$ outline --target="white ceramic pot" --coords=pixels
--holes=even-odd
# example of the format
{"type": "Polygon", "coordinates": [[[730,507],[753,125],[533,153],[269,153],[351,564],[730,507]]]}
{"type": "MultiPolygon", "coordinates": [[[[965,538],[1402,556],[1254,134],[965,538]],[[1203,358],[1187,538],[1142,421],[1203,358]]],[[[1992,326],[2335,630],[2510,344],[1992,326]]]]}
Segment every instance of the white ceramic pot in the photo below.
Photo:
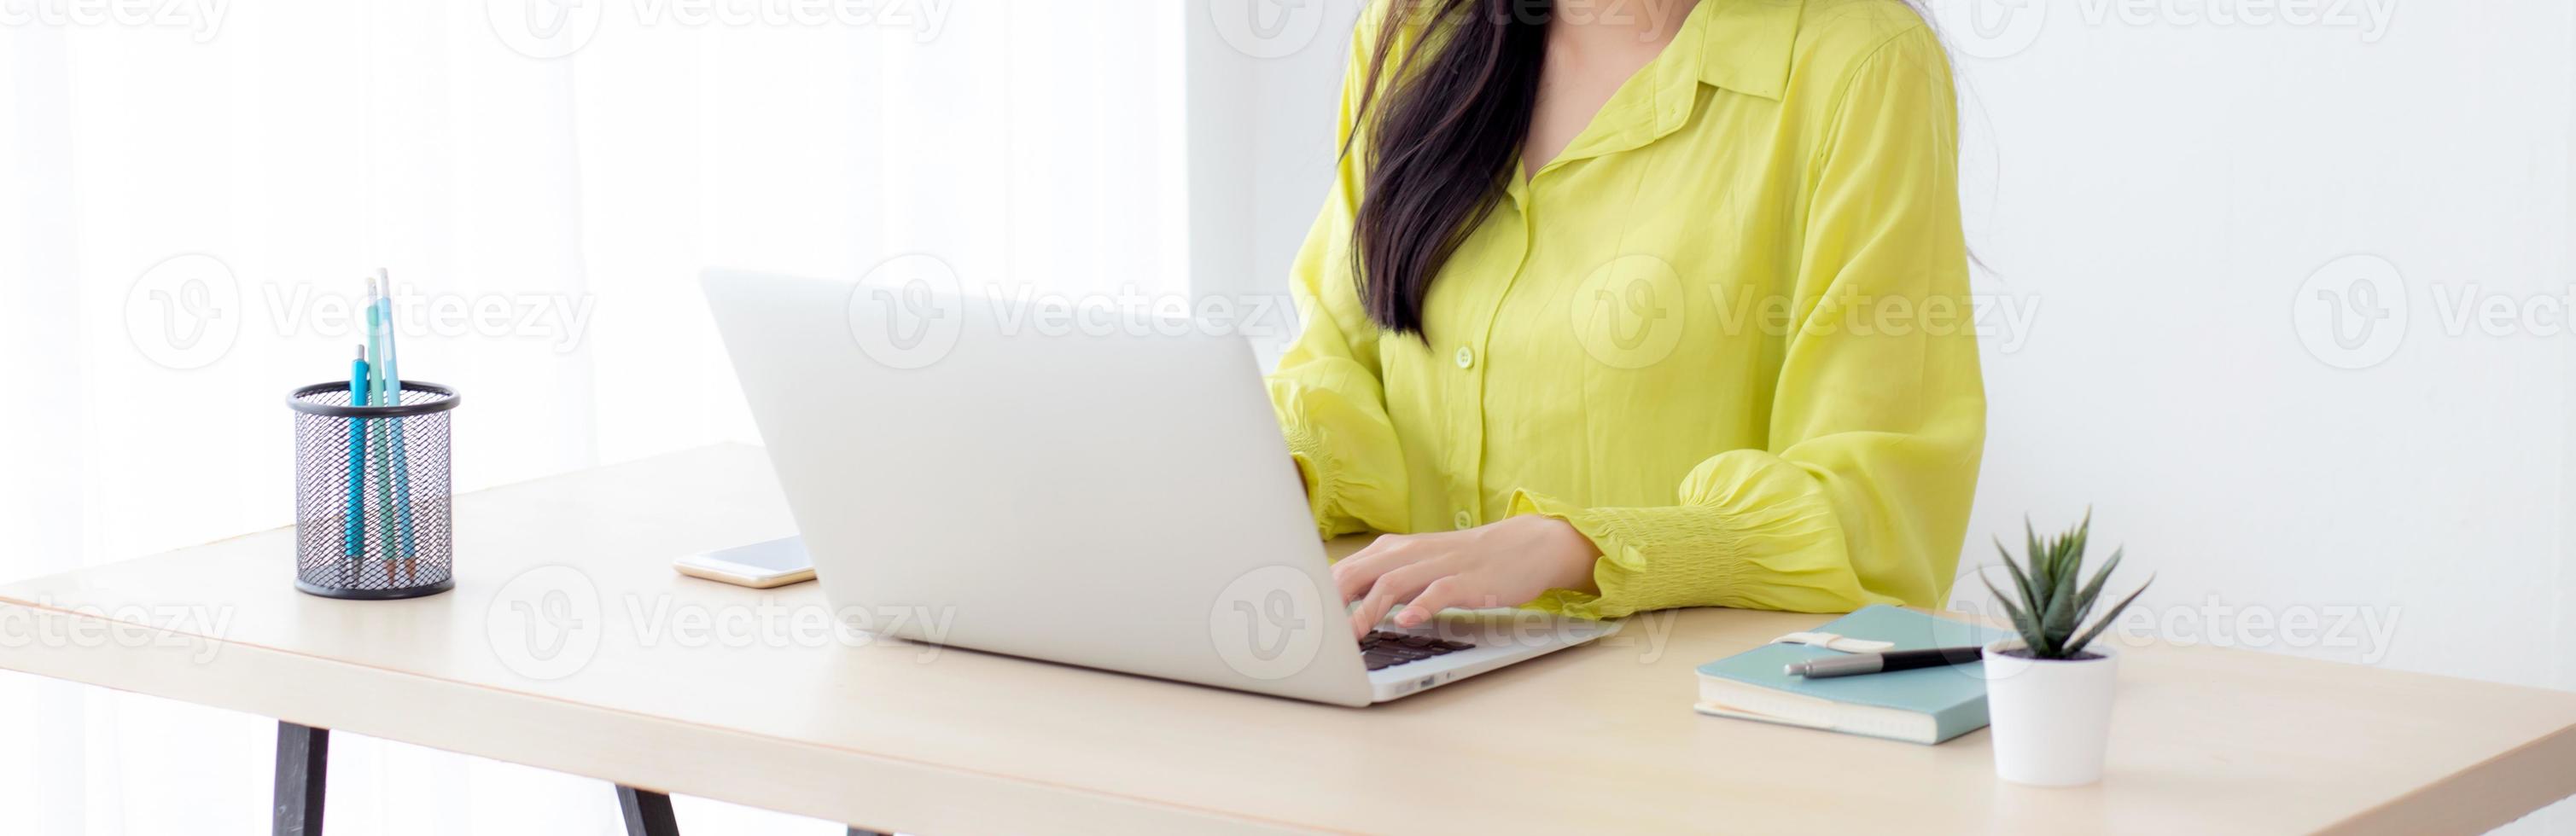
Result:
{"type": "Polygon", "coordinates": [[[2008,782],[2038,786],[2076,786],[2098,782],[2103,768],[2116,682],[2117,652],[2105,642],[2095,641],[2086,650],[2099,658],[2074,661],[2030,659],[2003,653],[2024,648],[2021,638],[2010,638],[1983,647],[1983,669],[1987,684],[1991,742],[1997,776],[2008,782]]]}

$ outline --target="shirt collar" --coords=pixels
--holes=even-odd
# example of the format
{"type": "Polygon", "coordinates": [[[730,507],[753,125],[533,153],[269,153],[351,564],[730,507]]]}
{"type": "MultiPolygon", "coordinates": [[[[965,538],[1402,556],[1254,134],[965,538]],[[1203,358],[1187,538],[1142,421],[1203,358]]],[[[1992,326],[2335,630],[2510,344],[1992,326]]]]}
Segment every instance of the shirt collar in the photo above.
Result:
{"type": "Polygon", "coordinates": [[[1697,81],[1734,91],[1778,101],[1784,94],[1794,42],[1802,15],[1805,0],[1700,0],[1676,37],[1696,45],[1697,81]]]}
{"type": "Polygon", "coordinates": [[[1646,69],[1652,88],[1642,103],[1615,94],[1590,124],[1548,167],[1639,147],[1679,130],[1691,118],[1703,83],[1777,101],[1784,95],[1793,44],[1805,0],[1701,0],[1688,15],[1674,39],[1646,69]]]}

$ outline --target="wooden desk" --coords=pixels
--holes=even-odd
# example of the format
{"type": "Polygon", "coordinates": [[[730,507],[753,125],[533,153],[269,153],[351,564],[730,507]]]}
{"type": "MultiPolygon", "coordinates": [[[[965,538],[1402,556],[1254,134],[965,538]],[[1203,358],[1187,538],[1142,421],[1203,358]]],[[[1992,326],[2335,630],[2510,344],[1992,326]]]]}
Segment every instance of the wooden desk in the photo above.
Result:
{"type": "Polygon", "coordinates": [[[351,602],[300,595],[291,587],[291,532],[281,530],[0,587],[0,603],[56,638],[0,643],[0,667],[270,716],[304,727],[333,729],[875,828],[921,833],[1190,831],[1581,832],[2473,832],[2496,826],[2576,791],[2576,695],[2221,649],[2133,648],[2125,659],[2106,782],[2070,791],[2011,787],[1994,781],[1983,731],[1935,748],[1696,716],[1693,666],[1820,622],[1823,617],[1705,609],[1635,624],[1621,636],[1373,709],[1335,708],[954,650],[759,636],[741,625],[815,623],[823,605],[812,584],[761,593],[674,575],[672,556],[791,533],[792,524],[759,450],[723,446],[478,492],[457,500],[460,580],[453,593],[402,602],[351,602]],[[750,641],[691,643],[672,630],[696,611],[750,641]],[[220,635],[167,621],[186,605],[230,615],[220,635]],[[119,621],[157,623],[143,643],[102,631],[119,621]],[[519,634],[529,624],[580,624],[564,634],[519,634]],[[525,646],[570,636],[543,660],[525,646]]]}

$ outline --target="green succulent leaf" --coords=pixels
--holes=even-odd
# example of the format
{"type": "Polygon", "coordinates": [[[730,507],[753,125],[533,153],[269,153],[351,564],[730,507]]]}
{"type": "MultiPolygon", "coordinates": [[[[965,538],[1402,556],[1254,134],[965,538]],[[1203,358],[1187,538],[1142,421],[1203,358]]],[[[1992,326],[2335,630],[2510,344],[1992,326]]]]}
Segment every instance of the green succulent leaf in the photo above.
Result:
{"type": "Polygon", "coordinates": [[[2065,640],[2074,633],[2081,614],[2075,606],[2075,591],[2078,578],[2075,572],[2065,571],[2056,578],[2040,619],[2040,625],[2046,639],[2046,647],[2052,655],[2060,652],[2065,640]]]}
{"type": "Polygon", "coordinates": [[[1999,604],[2004,608],[2016,631],[2024,637],[2026,644],[2030,637],[2036,633],[2036,624],[2024,609],[2016,606],[1989,581],[1981,575],[1980,580],[1995,596],[1999,604]]]}
{"type": "Polygon", "coordinates": [[[2079,653],[2125,610],[2154,580],[2152,576],[2119,602],[2088,630],[2078,637],[2064,651],[2069,655],[2079,653]]]}
{"type": "Polygon", "coordinates": [[[2089,541],[2089,529],[2092,510],[2089,505],[2084,516],[2075,528],[2064,536],[2065,544],[2059,557],[2063,562],[2061,569],[2063,575],[2077,575],[2089,541]]]}
{"type": "Polygon", "coordinates": [[[2114,553],[2095,572],[2079,593],[2079,604],[2082,609],[2089,612],[2096,601],[2107,580],[2116,569],[2124,555],[2124,549],[2115,549],[2114,553]]]}
{"type": "Polygon", "coordinates": [[[2026,514],[2025,524],[2026,551],[2018,561],[1997,537],[1997,549],[2019,595],[2007,596],[1987,578],[1979,579],[2004,607],[2034,657],[2056,659],[2077,654],[2135,600],[2144,587],[2132,592],[2098,620],[2091,618],[2105,586],[2124,558],[2124,550],[2118,549],[2087,578],[2082,570],[2089,544],[2092,510],[2089,505],[2082,520],[2064,533],[2043,538],[2026,514]]]}
{"type": "MultiPolygon", "coordinates": [[[[2003,564],[2009,571],[2020,594],[2019,599],[2023,609],[2037,611],[2037,599],[2032,582],[2003,546],[1998,537],[1997,545],[2003,564]]],[[[1998,599],[2002,597],[1998,592],[1998,599]]],[[[1992,585],[1988,582],[1990,590],[1992,585]]]]}

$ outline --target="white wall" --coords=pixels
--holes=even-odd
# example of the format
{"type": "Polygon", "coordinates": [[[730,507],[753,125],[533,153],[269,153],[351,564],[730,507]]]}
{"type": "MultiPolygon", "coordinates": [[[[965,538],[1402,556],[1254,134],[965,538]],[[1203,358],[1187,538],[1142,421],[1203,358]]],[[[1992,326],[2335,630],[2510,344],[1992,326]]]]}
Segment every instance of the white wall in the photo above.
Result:
{"type": "MultiPolygon", "coordinates": [[[[1966,133],[1962,181],[1982,295],[2031,319],[1987,338],[1990,436],[1964,567],[1992,562],[1994,534],[2018,543],[2022,516],[2061,527],[2094,505],[2096,541],[2127,546],[2130,583],[2158,573],[2133,622],[2175,638],[2512,683],[2576,689],[2576,499],[2566,490],[2576,338],[2548,302],[2533,302],[2538,319],[2500,337],[2444,317],[2460,293],[2522,302],[2566,295],[2571,279],[2571,115],[2576,115],[2576,14],[2564,3],[2317,3],[2315,20],[2264,1],[1945,0],[1932,4],[1959,66],[1966,133]],[[2367,256],[2395,265],[2408,317],[2403,339],[2344,351],[2324,331],[2332,308],[2315,294],[2372,282],[2367,256]]],[[[1275,292],[1321,194],[1350,4],[1321,3],[1326,32],[1305,49],[1249,64],[1258,91],[1251,286],[1275,292]]],[[[1975,606],[1989,597],[1964,573],[1957,597],[1975,606]]],[[[2557,810],[2559,833],[2576,827],[2576,816],[2557,810]]]]}
{"type": "MultiPolygon", "coordinates": [[[[1965,2],[1947,6],[1973,131],[1966,185],[1974,241],[2008,291],[2041,300],[2041,315],[2017,352],[1989,343],[1990,442],[1971,532],[2009,532],[2026,510],[2049,523],[2096,503],[2099,532],[2160,576],[2142,603],[2169,636],[2518,684],[2576,689],[2576,573],[2569,572],[2568,390],[2572,336],[2554,302],[2570,288],[2571,43],[2576,35],[2567,4],[2408,4],[2373,27],[2087,16],[2094,2],[2028,4],[2012,26],[1968,29],[1965,2]],[[2352,350],[2324,338],[2341,292],[2375,288],[2394,315],[2352,350]],[[2385,639],[2357,629],[2307,639],[2254,629],[2299,611],[2383,619],[2385,639]],[[2451,317],[2458,300],[2494,297],[2538,316],[2492,333],[2451,317]]],[[[2520,823],[2518,831],[2576,832],[2576,812],[2565,804],[2520,823]]],[[[1991,547],[1971,542],[1969,561],[1990,561],[1991,547]]]]}
{"type": "Polygon", "coordinates": [[[1352,26],[1360,11],[1362,0],[1308,0],[1285,2],[1215,0],[1189,4],[1191,172],[1192,176],[1192,290],[1201,294],[1286,294],[1286,270],[1316,214],[1334,168],[1333,124],[1352,26]],[[1246,14],[1278,15],[1265,26],[1246,14]]]}
{"type": "MultiPolygon", "coordinates": [[[[388,266],[410,313],[500,302],[502,317],[458,328],[412,321],[403,328],[403,372],[458,387],[456,482],[467,490],[753,434],[695,281],[710,264],[854,277],[894,252],[931,252],[976,284],[1071,293],[1180,289],[1187,255],[1170,231],[1181,215],[1180,7],[981,0],[859,4],[867,19],[841,17],[853,4],[759,4],[789,19],[744,17],[744,3],[334,0],[137,4],[81,1],[0,4],[0,463],[0,581],[115,561],[288,523],[293,500],[285,390],[346,368],[352,330],[315,309],[350,299],[369,267],[388,266]],[[574,15],[559,40],[535,41],[522,5],[574,15]],[[191,252],[222,266],[219,274],[172,276],[152,266],[191,252]]],[[[0,671],[0,807],[38,833],[257,832],[274,722],[262,718],[0,671]]],[[[333,833],[612,833],[618,821],[605,783],[346,735],[333,745],[333,833]]],[[[838,825],[681,798],[692,832],[840,832],[838,825]]]]}
{"type": "Polygon", "coordinates": [[[2456,298],[2556,299],[2569,288],[2570,9],[2562,4],[2410,4],[2383,27],[2089,17],[2090,2],[2021,8],[2037,30],[1974,29],[1951,17],[1971,131],[1966,189],[1974,242],[2008,297],[2040,302],[2030,333],[1988,343],[1990,442],[1973,531],[2009,531],[2025,511],[2056,522],[2095,502],[2100,532],[2161,576],[2145,603],[2165,611],[2219,604],[2262,609],[2361,607],[2397,624],[2384,646],[2322,647],[2277,640],[2270,649],[2525,684],[2575,688],[2565,614],[2571,595],[2562,538],[2570,337],[2556,314],[2496,336],[2447,318],[2456,298]],[[2349,350],[2313,339],[2331,326],[2332,300],[2371,258],[2395,267],[2387,298],[2407,312],[2402,338],[2349,350]]]}

